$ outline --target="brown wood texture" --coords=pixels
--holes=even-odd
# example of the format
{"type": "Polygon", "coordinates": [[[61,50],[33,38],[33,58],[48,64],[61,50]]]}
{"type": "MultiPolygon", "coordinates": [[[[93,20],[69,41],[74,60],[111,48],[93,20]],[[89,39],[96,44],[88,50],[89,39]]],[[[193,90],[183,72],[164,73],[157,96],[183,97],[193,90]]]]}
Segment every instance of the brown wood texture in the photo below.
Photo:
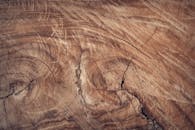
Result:
{"type": "Polygon", "coordinates": [[[195,0],[73,0],[0,0],[0,130],[132,130],[191,130],[195,129],[195,26],[195,0]]]}

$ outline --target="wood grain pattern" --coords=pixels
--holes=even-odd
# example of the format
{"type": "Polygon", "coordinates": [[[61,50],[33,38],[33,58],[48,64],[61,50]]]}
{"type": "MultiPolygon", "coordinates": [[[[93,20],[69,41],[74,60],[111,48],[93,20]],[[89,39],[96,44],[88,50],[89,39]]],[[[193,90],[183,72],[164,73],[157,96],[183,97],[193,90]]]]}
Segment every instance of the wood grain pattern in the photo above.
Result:
{"type": "Polygon", "coordinates": [[[0,130],[116,130],[164,130],[191,130],[195,129],[195,37],[194,33],[195,29],[195,1],[191,0],[76,0],[0,0],[0,130]]]}

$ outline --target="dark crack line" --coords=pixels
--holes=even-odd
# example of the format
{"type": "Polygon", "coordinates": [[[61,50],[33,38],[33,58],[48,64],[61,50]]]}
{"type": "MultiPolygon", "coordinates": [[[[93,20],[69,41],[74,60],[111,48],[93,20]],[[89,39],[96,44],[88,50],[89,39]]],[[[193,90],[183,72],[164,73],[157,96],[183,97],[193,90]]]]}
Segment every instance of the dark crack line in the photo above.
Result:
{"type": "Polygon", "coordinates": [[[151,122],[152,126],[153,129],[155,130],[159,129],[157,130],[163,130],[163,126],[162,128],[161,125],[156,121],[154,117],[152,117],[152,115],[148,112],[146,108],[142,107],[141,110],[141,114],[145,117],[148,122],[151,122]]]}
{"type": "Polygon", "coordinates": [[[3,101],[3,107],[5,114],[5,118],[7,126],[8,125],[8,121],[7,112],[5,101],[4,99],[3,101]]]}
{"type": "Polygon", "coordinates": [[[130,92],[127,88],[126,90],[128,94],[129,92],[129,94],[134,96],[140,103],[142,107],[141,108],[140,114],[149,122],[152,124],[152,128],[155,130],[158,129],[159,130],[163,130],[164,129],[159,122],[155,121],[157,120],[152,116],[152,113],[151,115],[145,106],[143,102],[143,99],[137,94],[135,93],[137,92],[130,92]]]}
{"type": "Polygon", "coordinates": [[[124,84],[126,79],[125,78],[126,73],[128,70],[131,63],[132,63],[132,59],[131,59],[128,64],[123,74],[121,84],[121,90],[124,90],[128,93],[136,98],[141,103],[142,107],[141,106],[141,111],[140,113],[144,116],[147,121],[152,122],[152,126],[154,129],[158,129],[163,130],[163,126],[162,128],[161,125],[156,121],[154,117],[153,118],[151,114],[149,114],[149,113],[146,109],[143,104],[143,102],[142,98],[138,96],[135,92],[131,92],[126,88],[125,88],[124,84]]]}
{"type": "Polygon", "coordinates": [[[14,94],[15,92],[15,88],[12,83],[11,85],[10,83],[9,88],[10,91],[11,89],[11,92],[5,96],[0,97],[1,100],[7,99],[8,98],[14,94]]]}
{"type": "Polygon", "coordinates": [[[125,78],[126,72],[127,72],[132,61],[132,59],[131,59],[128,64],[123,74],[121,83],[120,87],[121,85],[121,89],[124,89],[125,78]]]}
{"type": "Polygon", "coordinates": [[[27,86],[17,92],[15,92],[15,95],[17,95],[21,93],[22,92],[27,89],[28,91],[32,90],[33,86],[36,84],[36,80],[34,79],[32,80],[31,80],[27,86]]]}
{"type": "MultiPolygon", "coordinates": [[[[3,105],[5,113],[7,115],[6,105],[5,104],[5,100],[3,100],[3,105]]],[[[8,116],[6,116],[6,117],[7,117],[8,116]]]]}
{"type": "Polygon", "coordinates": [[[150,119],[152,120],[152,117],[150,115],[144,107],[142,107],[141,109],[141,113],[147,120],[151,120],[150,119]]]}
{"type": "MultiPolygon", "coordinates": [[[[127,65],[127,66],[123,74],[121,84],[121,90],[123,90],[129,94],[133,96],[137,99],[138,99],[138,100],[141,104],[140,99],[141,98],[137,98],[139,97],[135,94],[131,94],[127,88],[126,89],[124,85],[125,81],[125,77],[127,72],[129,68],[131,63],[132,63],[133,57],[132,57],[128,64],[127,65]]],[[[122,105],[121,99],[120,101],[120,105],[122,105]]],[[[134,105],[132,103],[132,102],[130,102],[132,106],[134,105]]],[[[134,111],[136,112],[135,108],[133,107],[134,111]]]]}
{"type": "Polygon", "coordinates": [[[11,124],[9,119],[8,118],[8,113],[6,107],[6,103],[5,102],[7,101],[3,100],[3,107],[5,114],[5,118],[7,126],[8,127],[10,128],[8,129],[14,130],[14,129],[11,124]]]}
{"type": "Polygon", "coordinates": [[[35,85],[36,81],[34,78],[33,80],[31,80],[29,84],[27,86],[20,90],[16,92],[15,88],[16,89],[15,84],[13,84],[13,83],[9,85],[9,90],[10,88],[11,92],[5,96],[0,97],[0,100],[3,100],[8,98],[13,95],[18,95],[22,92],[27,89],[29,91],[33,89],[31,88],[35,85]]]}

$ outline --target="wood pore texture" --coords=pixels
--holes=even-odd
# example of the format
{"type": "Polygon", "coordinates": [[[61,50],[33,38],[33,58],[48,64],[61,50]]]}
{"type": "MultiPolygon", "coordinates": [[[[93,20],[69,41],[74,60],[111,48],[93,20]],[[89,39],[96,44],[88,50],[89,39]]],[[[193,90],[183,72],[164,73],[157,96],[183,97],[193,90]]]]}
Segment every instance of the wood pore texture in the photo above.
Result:
{"type": "Polygon", "coordinates": [[[0,0],[0,130],[195,130],[195,33],[195,0],[0,0]]]}

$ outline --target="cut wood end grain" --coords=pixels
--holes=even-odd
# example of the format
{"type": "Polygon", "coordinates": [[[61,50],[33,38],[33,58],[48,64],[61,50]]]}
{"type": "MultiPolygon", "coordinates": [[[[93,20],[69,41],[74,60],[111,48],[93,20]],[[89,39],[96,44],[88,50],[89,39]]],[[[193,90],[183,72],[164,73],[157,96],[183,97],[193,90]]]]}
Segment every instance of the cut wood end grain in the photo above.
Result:
{"type": "Polygon", "coordinates": [[[195,21],[194,17],[195,5],[194,1],[185,1],[165,0],[161,1],[149,0],[95,0],[91,1],[85,0],[72,1],[66,0],[21,0],[17,1],[11,0],[1,0],[0,5],[0,113],[0,129],[20,129],[29,130],[29,129],[66,130],[89,130],[96,129],[103,130],[140,129],[151,130],[155,129],[159,130],[166,129],[195,129],[195,55],[194,51],[195,43],[194,33],[195,29],[195,21]]]}

